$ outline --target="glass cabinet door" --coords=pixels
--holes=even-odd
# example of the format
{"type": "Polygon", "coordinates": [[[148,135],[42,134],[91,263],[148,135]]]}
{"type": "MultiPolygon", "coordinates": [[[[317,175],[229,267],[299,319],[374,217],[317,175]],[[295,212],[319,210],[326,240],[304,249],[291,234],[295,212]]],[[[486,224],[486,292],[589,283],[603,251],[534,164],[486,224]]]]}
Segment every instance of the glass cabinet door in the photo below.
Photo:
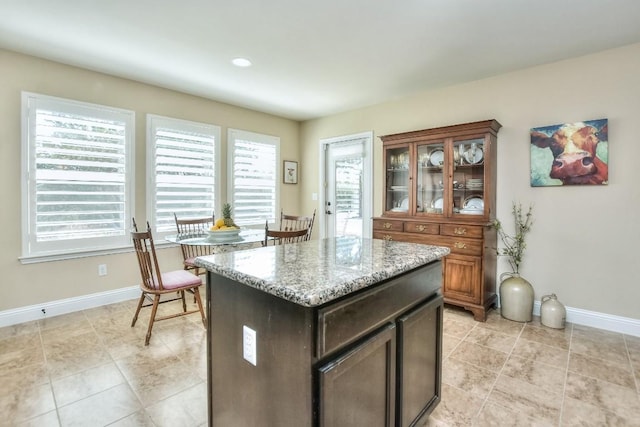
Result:
{"type": "Polygon", "coordinates": [[[391,212],[408,213],[409,209],[410,173],[410,157],[409,146],[388,148],[385,155],[386,173],[386,189],[385,210],[391,212]]]}
{"type": "Polygon", "coordinates": [[[453,142],[453,154],[454,166],[452,200],[454,214],[471,215],[485,215],[484,184],[484,138],[476,139],[462,140],[453,142]]]}
{"type": "Polygon", "coordinates": [[[444,148],[444,143],[427,144],[417,146],[417,186],[416,209],[418,213],[437,214],[443,215],[444,203],[444,192],[445,178],[444,174],[446,159],[444,148]]]}

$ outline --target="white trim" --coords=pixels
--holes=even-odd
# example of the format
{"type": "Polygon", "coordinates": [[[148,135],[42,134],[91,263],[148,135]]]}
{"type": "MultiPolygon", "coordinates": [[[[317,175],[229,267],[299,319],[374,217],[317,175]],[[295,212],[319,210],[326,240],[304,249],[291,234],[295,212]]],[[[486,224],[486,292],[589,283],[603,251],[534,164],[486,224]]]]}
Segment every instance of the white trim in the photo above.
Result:
{"type": "Polygon", "coordinates": [[[140,294],[140,289],[138,285],[128,287],[115,290],[86,295],[43,303],[4,311],[0,311],[0,327],[3,327],[26,322],[88,309],[100,306],[129,300],[139,298],[140,294]]]}
{"type": "Polygon", "coordinates": [[[135,206],[135,126],[136,120],[135,111],[104,105],[22,91],[21,96],[21,199],[22,216],[21,227],[22,244],[21,259],[32,259],[28,262],[43,262],[56,259],[74,258],[76,253],[83,252],[93,253],[130,244],[129,227],[126,221],[121,235],[96,237],[90,239],[80,238],[61,239],[43,242],[37,240],[35,229],[35,187],[36,183],[35,166],[35,119],[38,108],[51,108],[52,110],[81,115],[85,114],[98,118],[106,118],[123,122],[125,130],[124,141],[125,156],[124,209],[123,216],[130,219],[135,206]]]}
{"type": "MultiPolygon", "coordinates": [[[[33,305],[10,310],[0,311],[0,327],[2,327],[69,313],[138,298],[140,294],[139,286],[136,285],[119,289],[33,305]],[[46,315],[41,311],[45,309],[46,315]]],[[[640,337],[640,319],[629,318],[570,307],[566,307],[567,313],[567,322],[625,334],[640,337]]],[[[536,316],[540,316],[540,301],[535,301],[533,311],[536,316]]]]}
{"type": "MultiPolygon", "coordinates": [[[[566,307],[566,321],[572,323],[625,334],[640,337],[640,319],[629,318],[570,307],[566,307]]],[[[540,316],[540,301],[534,301],[533,315],[540,316]]]]}
{"type": "MultiPolygon", "coordinates": [[[[133,252],[133,247],[131,245],[124,247],[107,248],[100,250],[70,252],[62,254],[45,255],[35,256],[19,257],[20,262],[23,264],[30,264],[63,260],[109,255],[133,252]]],[[[161,244],[156,243],[156,248],[161,244]]]]}

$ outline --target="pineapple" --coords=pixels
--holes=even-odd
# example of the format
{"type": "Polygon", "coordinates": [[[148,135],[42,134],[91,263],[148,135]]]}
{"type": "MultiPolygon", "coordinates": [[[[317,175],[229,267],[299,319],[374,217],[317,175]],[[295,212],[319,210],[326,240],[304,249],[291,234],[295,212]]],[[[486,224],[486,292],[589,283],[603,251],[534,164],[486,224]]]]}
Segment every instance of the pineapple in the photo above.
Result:
{"type": "Polygon", "coordinates": [[[223,216],[224,225],[228,227],[233,227],[237,228],[237,226],[234,222],[232,218],[232,209],[230,204],[226,202],[223,206],[222,212],[223,216]]]}

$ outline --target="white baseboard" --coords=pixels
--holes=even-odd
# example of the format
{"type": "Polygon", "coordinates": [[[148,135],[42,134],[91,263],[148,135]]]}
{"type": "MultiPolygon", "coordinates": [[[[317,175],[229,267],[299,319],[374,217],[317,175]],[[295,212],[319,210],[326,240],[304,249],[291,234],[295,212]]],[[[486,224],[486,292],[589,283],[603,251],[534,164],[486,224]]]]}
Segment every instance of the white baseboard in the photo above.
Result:
{"type": "Polygon", "coordinates": [[[140,290],[139,286],[132,286],[115,290],[86,295],[43,303],[4,311],[0,311],[0,327],[31,321],[73,312],[128,300],[140,297],[140,290]]]}
{"type": "MultiPolygon", "coordinates": [[[[0,311],[0,327],[41,319],[105,305],[139,298],[140,292],[138,285],[125,288],[43,303],[4,311],[0,311]]],[[[567,322],[625,334],[640,337],[640,319],[629,318],[575,308],[567,307],[567,322]]],[[[540,301],[534,301],[533,314],[539,316],[540,312],[540,301]]]]}
{"type": "MultiPolygon", "coordinates": [[[[572,323],[625,334],[640,337],[640,319],[629,318],[569,307],[566,307],[566,321],[572,323]]],[[[533,315],[540,316],[540,301],[534,301],[533,315]]]]}

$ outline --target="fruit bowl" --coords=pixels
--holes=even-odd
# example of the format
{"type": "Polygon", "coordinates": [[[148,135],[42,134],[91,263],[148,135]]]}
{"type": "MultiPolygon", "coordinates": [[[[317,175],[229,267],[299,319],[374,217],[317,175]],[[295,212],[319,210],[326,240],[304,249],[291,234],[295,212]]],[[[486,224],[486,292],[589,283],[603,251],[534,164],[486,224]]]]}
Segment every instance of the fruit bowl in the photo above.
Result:
{"type": "Polygon", "coordinates": [[[234,229],[212,230],[207,231],[210,240],[216,241],[227,240],[234,240],[238,239],[240,230],[238,227],[234,229]]]}

